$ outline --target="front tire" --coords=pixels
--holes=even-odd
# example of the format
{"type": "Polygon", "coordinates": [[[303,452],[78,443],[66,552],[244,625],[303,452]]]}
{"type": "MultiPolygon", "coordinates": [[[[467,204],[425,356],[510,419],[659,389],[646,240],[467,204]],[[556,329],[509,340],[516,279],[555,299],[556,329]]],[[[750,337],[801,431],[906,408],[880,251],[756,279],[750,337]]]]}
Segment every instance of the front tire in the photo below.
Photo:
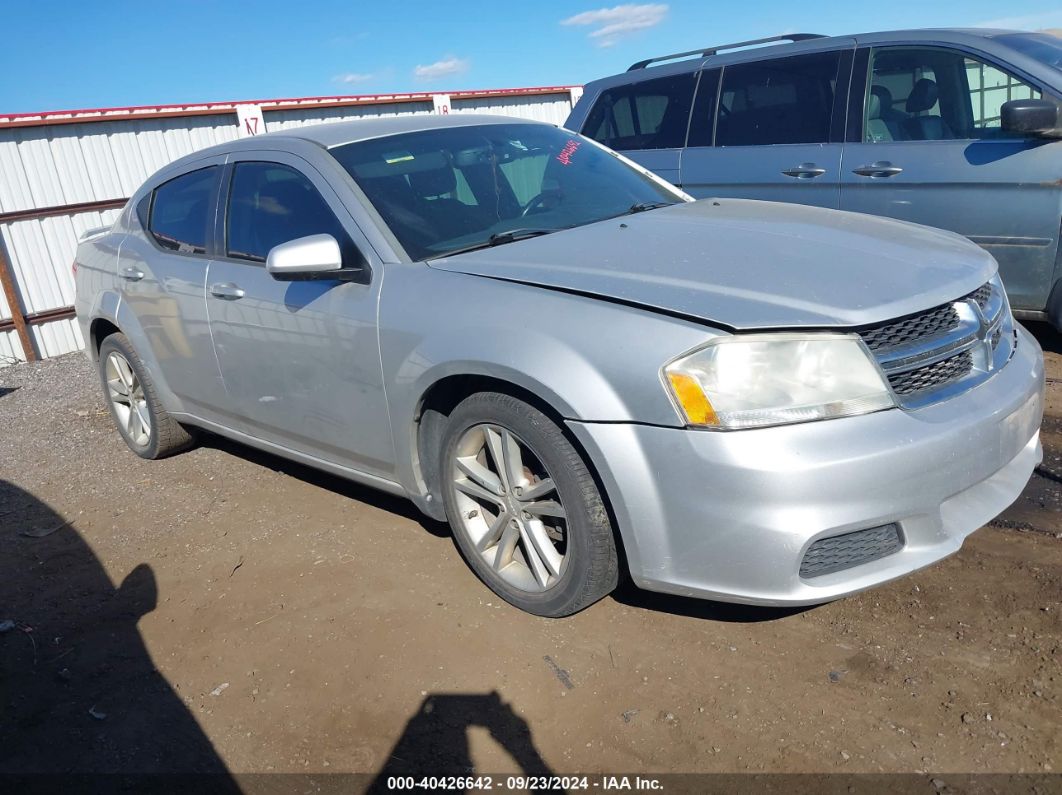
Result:
{"type": "Polygon", "coordinates": [[[618,559],[611,522],[596,484],[583,459],[559,427],[541,411],[511,396],[499,393],[479,393],[464,400],[451,413],[442,449],[441,472],[445,510],[459,548],[473,571],[499,596],[522,610],[541,616],[558,617],[576,613],[613,591],[618,582],[618,559]]]}
{"type": "Polygon", "coordinates": [[[122,333],[114,333],[105,338],[99,349],[99,369],[103,391],[119,433],[133,452],[145,459],[158,459],[185,450],[193,444],[195,438],[172,417],[163,408],[147,369],[127,338],[122,333]]]}

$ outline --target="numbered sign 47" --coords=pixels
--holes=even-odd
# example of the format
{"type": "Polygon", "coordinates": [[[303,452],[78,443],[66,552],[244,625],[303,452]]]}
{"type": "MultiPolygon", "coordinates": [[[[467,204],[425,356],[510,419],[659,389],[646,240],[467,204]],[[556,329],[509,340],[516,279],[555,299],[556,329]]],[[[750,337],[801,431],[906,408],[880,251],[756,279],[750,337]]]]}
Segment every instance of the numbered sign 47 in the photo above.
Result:
{"type": "Polygon", "coordinates": [[[236,109],[238,121],[238,137],[243,138],[261,134],[266,132],[262,111],[260,106],[252,104],[245,105],[237,105],[236,109]]]}

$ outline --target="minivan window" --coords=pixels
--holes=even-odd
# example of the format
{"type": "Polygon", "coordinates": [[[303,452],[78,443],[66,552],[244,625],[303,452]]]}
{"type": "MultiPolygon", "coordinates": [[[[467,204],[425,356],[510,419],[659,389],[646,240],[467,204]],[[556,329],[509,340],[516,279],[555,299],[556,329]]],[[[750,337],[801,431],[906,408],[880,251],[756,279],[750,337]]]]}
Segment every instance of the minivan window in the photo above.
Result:
{"type": "Polygon", "coordinates": [[[212,166],[183,174],[155,188],[148,227],[152,236],[163,248],[184,253],[205,254],[208,235],[208,217],[218,166],[212,166]]]}
{"type": "Polygon", "coordinates": [[[698,82],[695,100],[690,122],[687,146],[694,147],[712,145],[713,128],[720,75],[720,69],[712,69],[703,71],[698,82]]]}
{"type": "Polygon", "coordinates": [[[295,169],[282,164],[252,161],[236,163],[234,170],[228,200],[226,224],[226,253],[230,257],[264,263],[271,248],[283,243],[314,234],[330,234],[337,240],[347,257],[352,243],[330,207],[307,177],[295,169]]]}
{"type": "Polygon", "coordinates": [[[830,140],[830,129],[840,56],[840,52],[827,52],[739,64],[724,68],[716,127],[716,146],[824,143],[830,140]]]}
{"type": "Polygon", "coordinates": [[[603,91],[588,116],[583,128],[583,133],[615,150],[632,150],[679,148],[685,146],[686,134],[693,97],[696,74],[686,73],[621,86],[603,91]]]}
{"type": "Polygon", "coordinates": [[[937,48],[881,48],[873,51],[864,111],[864,142],[963,140],[1001,137],[1001,107],[1005,102],[1015,99],[1039,98],[1040,91],[998,67],[955,50],[937,48]]]}

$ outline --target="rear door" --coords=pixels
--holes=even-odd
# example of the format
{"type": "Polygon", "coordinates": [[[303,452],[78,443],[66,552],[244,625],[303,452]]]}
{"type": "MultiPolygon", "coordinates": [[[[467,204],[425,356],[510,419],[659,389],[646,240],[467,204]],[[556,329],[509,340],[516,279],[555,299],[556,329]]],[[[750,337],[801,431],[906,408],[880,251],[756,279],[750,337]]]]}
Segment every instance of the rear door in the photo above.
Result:
{"type": "Polygon", "coordinates": [[[678,183],[682,150],[685,144],[696,79],[695,72],[659,77],[604,90],[589,113],[581,133],[625,155],[672,183],[678,183]]]}
{"type": "Polygon", "coordinates": [[[215,202],[224,157],[204,160],[200,167],[175,177],[159,185],[138,204],[136,211],[143,233],[128,235],[121,248],[118,271],[122,299],[135,314],[150,344],[165,383],[182,402],[184,410],[208,419],[224,404],[224,390],[210,338],[204,296],[206,276],[210,264],[208,243],[214,223],[215,202]]]}
{"type": "Polygon", "coordinates": [[[1051,288],[1062,212],[1062,192],[1058,187],[1062,142],[1005,134],[1000,127],[1001,105],[1008,100],[1041,96],[1041,88],[1002,65],[974,53],[943,46],[888,46],[858,51],[848,142],[842,160],[841,209],[888,216],[950,230],[967,236],[995,255],[1014,308],[1042,311],[1051,288]]]}
{"type": "Polygon", "coordinates": [[[791,202],[835,208],[839,205],[839,174],[852,50],[834,50],[733,64],[706,71],[701,78],[690,126],[688,146],[681,163],[682,188],[697,198],[720,196],[791,202]]]}

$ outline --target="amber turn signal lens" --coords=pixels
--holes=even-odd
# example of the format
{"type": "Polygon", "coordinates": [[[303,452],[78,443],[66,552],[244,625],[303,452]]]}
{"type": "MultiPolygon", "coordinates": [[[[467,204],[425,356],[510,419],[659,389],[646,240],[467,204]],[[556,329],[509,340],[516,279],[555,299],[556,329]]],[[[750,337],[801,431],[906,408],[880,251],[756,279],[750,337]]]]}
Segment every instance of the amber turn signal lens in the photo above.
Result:
{"type": "Polygon", "coordinates": [[[719,424],[717,416],[712,406],[700,386],[693,377],[683,373],[669,372],[667,375],[674,394],[681,406],[689,423],[694,425],[711,426],[719,424]]]}

